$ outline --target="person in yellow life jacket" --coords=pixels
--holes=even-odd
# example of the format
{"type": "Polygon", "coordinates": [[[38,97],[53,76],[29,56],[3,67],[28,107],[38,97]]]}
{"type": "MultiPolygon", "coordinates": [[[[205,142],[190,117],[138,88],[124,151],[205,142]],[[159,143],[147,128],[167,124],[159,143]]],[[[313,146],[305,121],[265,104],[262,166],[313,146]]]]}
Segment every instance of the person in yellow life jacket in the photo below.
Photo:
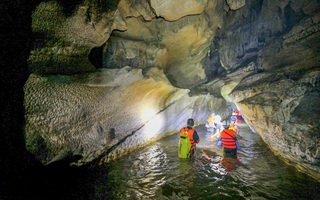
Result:
{"type": "Polygon", "coordinates": [[[214,120],[215,114],[213,113],[207,118],[205,126],[207,129],[207,131],[212,132],[214,132],[215,126],[214,122],[215,118],[214,120]]]}
{"type": "Polygon", "coordinates": [[[221,130],[221,116],[219,115],[215,115],[215,113],[212,113],[208,118],[205,125],[207,129],[207,131],[212,132],[213,134],[213,138],[218,138],[219,136],[219,134],[221,130]]]}
{"type": "Polygon", "coordinates": [[[220,137],[222,141],[222,146],[224,150],[224,154],[228,156],[236,156],[237,152],[237,142],[236,133],[231,129],[229,129],[229,125],[224,123],[223,128],[220,134],[220,137]]]}
{"type": "Polygon", "coordinates": [[[239,127],[237,125],[237,121],[238,121],[236,116],[232,115],[234,116],[231,116],[230,121],[231,122],[230,125],[229,129],[231,129],[238,134],[239,134],[239,127]]]}
{"type": "Polygon", "coordinates": [[[229,129],[233,130],[236,134],[239,134],[239,128],[236,123],[232,123],[231,121],[229,129]]]}
{"type": "Polygon", "coordinates": [[[195,144],[200,142],[200,139],[198,135],[196,130],[193,128],[194,124],[194,120],[191,118],[190,117],[187,121],[187,127],[183,127],[180,131],[179,150],[179,157],[182,158],[188,158],[195,153],[196,146],[197,145],[195,144]],[[188,143],[187,145],[183,145],[185,144],[181,141],[187,136],[188,136],[190,143],[188,143]],[[187,153],[186,151],[187,149],[187,153]]]}

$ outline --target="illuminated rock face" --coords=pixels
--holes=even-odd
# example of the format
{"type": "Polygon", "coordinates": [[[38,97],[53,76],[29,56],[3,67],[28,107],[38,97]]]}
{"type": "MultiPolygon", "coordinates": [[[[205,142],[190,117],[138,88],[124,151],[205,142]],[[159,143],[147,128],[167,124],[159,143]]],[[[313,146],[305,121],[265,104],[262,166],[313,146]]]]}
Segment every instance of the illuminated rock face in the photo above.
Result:
{"type": "Polygon", "coordinates": [[[26,95],[27,143],[35,155],[45,163],[60,159],[68,154],[79,155],[83,157],[77,164],[89,162],[97,158],[110,159],[118,156],[134,148],[176,131],[185,124],[187,118],[194,117],[197,122],[204,123],[204,119],[213,111],[224,117],[228,116],[227,103],[235,103],[242,112],[250,126],[259,133],[272,150],[297,164],[314,176],[318,176],[320,152],[319,141],[319,116],[319,31],[319,4],[317,0],[305,1],[259,1],[255,0],[181,1],[138,1],[122,0],[116,5],[102,5],[86,2],[76,6],[68,13],[64,13],[64,6],[52,1],[40,4],[33,14],[33,31],[39,35],[29,60],[32,71],[47,74],[62,74],[67,75],[88,72],[91,73],[78,79],[67,77],[52,77],[30,76],[25,88],[26,95]],[[90,58],[94,48],[99,48],[101,52],[101,66],[106,69],[96,72],[96,62],[90,58]],[[46,144],[44,149],[34,144],[46,144]],[[47,17],[42,16],[44,10],[47,17]]]}
{"type": "Polygon", "coordinates": [[[63,158],[69,155],[79,155],[83,157],[77,164],[86,163],[98,158],[105,156],[103,160],[113,159],[131,150],[165,136],[176,132],[185,125],[188,118],[195,118],[197,124],[206,120],[210,110],[214,109],[221,113],[226,106],[225,101],[209,95],[199,95],[192,97],[188,96],[189,90],[176,88],[172,86],[161,71],[154,69],[147,73],[148,78],[143,77],[140,69],[133,69],[127,66],[121,69],[112,69],[104,70],[84,76],[73,77],[65,76],[57,76],[41,77],[34,75],[30,77],[25,87],[26,94],[25,98],[26,116],[27,148],[33,153],[44,163],[49,163],[63,158]]]}

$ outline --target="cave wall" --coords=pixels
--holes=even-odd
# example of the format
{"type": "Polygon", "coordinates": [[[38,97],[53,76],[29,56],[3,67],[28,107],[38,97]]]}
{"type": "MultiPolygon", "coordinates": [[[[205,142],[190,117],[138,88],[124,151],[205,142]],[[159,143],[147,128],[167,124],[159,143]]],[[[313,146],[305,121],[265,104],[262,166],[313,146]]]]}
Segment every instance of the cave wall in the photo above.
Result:
{"type": "Polygon", "coordinates": [[[66,2],[58,0],[59,1],[45,1],[40,3],[35,9],[32,14],[32,27],[34,39],[34,46],[28,59],[29,67],[32,72],[43,74],[66,74],[70,75],[80,73],[91,72],[96,69],[88,58],[91,50],[104,44],[108,39],[110,34],[114,29],[121,30],[125,30],[124,22],[116,9],[119,1],[102,1],[80,0],[75,0],[66,2]]]}
{"type": "Polygon", "coordinates": [[[267,1],[255,1],[245,9],[233,15],[241,15],[240,23],[228,22],[223,31],[222,38],[218,40],[221,62],[223,67],[230,72],[227,76],[235,82],[238,83],[229,96],[237,105],[244,115],[247,122],[255,131],[259,133],[270,149],[290,162],[298,163],[303,169],[307,169],[316,178],[319,173],[319,123],[313,120],[320,117],[318,110],[319,104],[318,98],[319,94],[319,21],[319,4],[315,1],[293,1],[283,1],[279,2],[267,1]]]}
{"type": "Polygon", "coordinates": [[[137,102],[126,102],[125,98],[119,101],[130,113],[123,112],[119,117],[113,107],[109,96],[124,94],[131,98],[150,98],[149,81],[172,88],[163,94],[162,101],[153,103],[159,113],[156,118],[164,115],[175,128],[159,129],[163,133],[175,132],[189,116],[193,116],[200,124],[205,118],[206,113],[215,112],[227,117],[228,103],[235,103],[252,129],[259,133],[274,152],[296,164],[313,176],[319,178],[319,125],[318,120],[319,70],[319,4],[317,0],[305,1],[245,0],[191,1],[148,1],[120,0],[117,5],[110,5],[104,1],[92,1],[87,0],[76,3],[66,12],[66,5],[59,1],[42,2],[34,11],[32,27],[35,35],[35,46],[29,58],[30,71],[38,74],[36,78],[32,75],[25,88],[26,95],[27,143],[45,164],[63,157],[69,152],[83,156],[83,162],[88,162],[95,158],[106,156],[105,160],[120,154],[130,148],[157,138],[157,136],[148,138],[141,143],[137,142],[146,133],[147,121],[139,121],[134,117],[137,113],[130,108],[137,102]],[[184,111],[186,107],[181,107],[183,95],[177,97],[170,107],[165,107],[163,102],[176,90],[185,91],[186,101],[195,106],[191,111],[186,112],[175,124],[170,116],[184,111]],[[94,48],[101,48],[103,54],[102,67],[107,68],[96,73],[96,67],[89,56],[94,48]],[[133,121],[133,130],[128,129],[110,119],[109,115],[133,121]],[[35,145],[38,140],[44,140],[47,145],[42,158],[35,145]],[[137,72],[139,79],[133,77],[117,78],[122,68],[126,74],[137,72]],[[93,85],[86,78],[98,75],[103,83],[93,85]],[[135,96],[124,89],[129,80],[131,90],[144,91],[135,96]],[[117,87],[103,84],[109,81],[110,76],[119,81],[117,87]],[[78,79],[61,76],[81,73],[90,73],[78,79]],[[117,134],[111,140],[108,135],[111,128],[115,129],[117,134]],[[41,75],[61,74],[57,78],[41,77],[41,75]],[[95,146],[96,140],[104,141],[95,146]],[[58,94],[66,94],[62,100],[58,94]],[[79,129],[71,128],[78,123],[79,129]],[[102,107],[107,103],[108,110],[102,107]],[[55,107],[60,107],[58,113],[55,107]],[[156,76],[149,76],[156,72],[156,76]]]}
{"type": "Polygon", "coordinates": [[[127,152],[147,144],[165,136],[176,132],[185,125],[187,118],[192,117],[196,119],[196,124],[204,122],[212,109],[218,112],[223,112],[226,104],[222,98],[216,98],[210,95],[197,95],[190,98],[188,89],[181,89],[173,87],[162,72],[154,68],[146,74],[147,78],[142,74],[142,70],[129,67],[118,69],[103,69],[93,73],[73,77],[67,76],[50,76],[44,77],[32,74],[25,85],[25,94],[27,149],[46,165],[65,158],[71,155],[82,158],[73,164],[78,165],[84,164],[103,157],[105,161],[116,158],[127,152]]]}
{"type": "MultiPolygon", "coordinates": [[[[158,5],[156,1],[153,8],[147,1],[120,1],[117,10],[105,9],[103,13],[93,9],[99,6],[93,2],[85,1],[73,7],[71,14],[63,12],[64,5],[54,1],[40,4],[33,14],[33,28],[36,33],[49,29],[50,35],[45,38],[40,37],[35,43],[40,47],[33,50],[29,59],[31,63],[30,68],[35,74],[46,75],[44,78],[31,76],[25,86],[25,94],[27,147],[38,159],[47,164],[71,155],[78,155],[83,158],[76,164],[86,163],[101,157],[106,153],[106,161],[111,157],[115,157],[154,140],[177,131],[183,126],[188,118],[193,117],[197,124],[201,124],[212,111],[227,116],[227,105],[218,91],[213,95],[207,92],[189,94],[190,89],[182,90],[205,81],[206,76],[200,62],[203,57],[207,55],[211,31],[207,28],[208,19],[201,14],[206,7],[207,2],[191,1],[184,6],[184,14],[178,14],[170,12],[161,12],[171,7],[177,7],[179,2],[172,2],[166,5],[158,5]],[[85,57],[83,51],[90,55],[90,48],[104,48],[105,52],[112,52],[114,59],[105,57],[108,62],[106,68],[111,69],[100,73],[86,67],[90,60],[90,56],[85,57]],[[92,84],[86,79],[92,75],[87,74],[75,79],[71,77],[62,76],[80,72],[85,73],[91,72],[93,76],[99,76],[103,83],[92,84]],[[151,111],[145,109],[150,101],[152,109],[149,118],[141,120],[141,115],[151,111]],[[44,11],[49,11],[45,15],[55,19],[53,24],[40,17],[44,11]],[[102,27],[109,25],[102,33],[100,29],[94,29],[93,24],[101,23],[102,27]],[[55,62],[44,62],[45,66],[38,65],[38,59],[47,59],[55,62]],[[117,86],[108,84],[109,78],[117,80],[117,86]],[[62,49],[67,45],[69,50],[76,51],[72,55],[62,49]],[[108,43],[102,44],[103,39],[107,39],[113,30],[108,43]],[[161,92],[160,88],[169,86],[170,90],[161,92]],[[139,75],[139,80],[134,76],[129,76],[132,72],[139,75]],[[110,140],[109,133],[111,129],[114,135],[110,140]],[[154,125],[156,119],[160,120],[158,125],[154,125]],[[74,27],[83,27],[84,32],[74,27]],[[129,121],[132,127],[122,121],[129,121]],[[156,88],[148,88],[151,83],[156,88]],[[138,73],[132,68],[141,69],[138,73]],[[120,77],[119,73],[128,73],[120,77]],[[150,126],[154,128],[160,130],[151,130],[150,126]],[[120,72],[114,73],[116,68],[120,72]],[[47,75],[56,75],[61,74],[54,77],[47,75]],[[94,14],[99,14],[95,19],[94,14]],[[156,7],[157,13],[153,12],[156,7]],[[171,21],[164,20],[163,17],[171,21]],[[77,58],[77,62],[72,61],[77,58]],[[78,48],[80,43],[82,47],[78,48]]],[[[210,9],[217,9],[210,4],[210,9]]]]}

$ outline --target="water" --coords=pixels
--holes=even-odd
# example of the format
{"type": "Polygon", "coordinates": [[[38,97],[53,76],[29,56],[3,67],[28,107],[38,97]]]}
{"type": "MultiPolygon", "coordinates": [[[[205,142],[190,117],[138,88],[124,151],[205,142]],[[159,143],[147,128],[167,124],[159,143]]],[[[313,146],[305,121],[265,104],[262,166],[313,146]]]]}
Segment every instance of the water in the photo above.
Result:
{"type": "Polygon", "coordinates": [[[285,163],[271,152],[262,141],[259,135],[252,132],[246,125],[242,123],[239,142],[241,146],[237,158],[223,158],[220,150],[213,141],[209,141],[210,136],[203,127],[196,128],[201,140],[197,147],[196,156],[191,159],[179,159],[177,155],[178,133],[135,151],[110,163],[83,169],[66,167],[62,163],[49,166],[41,170],[26,173],[9,179],[14,184],[3,185],[0,189],[0,199],[25,199],[58,200],[66,199],[71,200],[148,199],[164,200],[171,199],[248,199],[259,200],[263,199],[288,200],[300,199],[313,200],[320,200],[320,183],[285,163]]]}
{"type": "Polygon", "coordinates": [[[95,169],[95,180],[100,184],[95,194],[96,198],[103,199],[278,199],[320,199],[319,190],[320,192],[319,182],[298,171],[294,168],[286,164],[272,153],[265,145],[257,134],[253,133],[247,125],[242,125],[239,140],[241,148],[238,152],[238,158],[223,158],[220,149],[216,147],[215,142],[209,141],[210,138],[203,126],[197,128],[201,141],[197,148],[196,156],[192,159],[178,159],[177,154],[178,134],[165,138],[158,142],[134,152],[115,161],[95,169]]]}

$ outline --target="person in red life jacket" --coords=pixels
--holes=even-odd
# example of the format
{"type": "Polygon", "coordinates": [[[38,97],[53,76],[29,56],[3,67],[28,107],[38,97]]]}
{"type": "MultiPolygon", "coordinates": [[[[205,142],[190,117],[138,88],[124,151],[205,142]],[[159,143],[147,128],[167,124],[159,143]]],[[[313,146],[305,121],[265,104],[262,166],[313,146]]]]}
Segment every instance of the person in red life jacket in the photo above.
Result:
{"type": "Polygon", "coordinates": [[[240,111],[236,109],[234,109],[232,115],[233,115],[237,117],[241,115],[240,111]]]}
{"type": "Polygon", "coordinates": [[[224,149],[224,154],[228,156],[236,156],[237,152],[237,147],[236,140],[237,140],[236,136],[237,134],[231,129],[229,129],[229,125],[228,124],[224,124],[223,127],[224,127],[220,134],[220,137],[222,141],[222,146],[224,149]]]}
{"type": "Polygon", "coordinates": [[[196,147],[196,143],[199,143],[200,141],[200,139],[198,135],[196,130],[193,128],[194,124],[194,120],[191,118],[190,117],[187,121],[187,127],[182,128],[180,131],[180,136],[186,131],[188,132],[188,136],[190,141],[191,146],[190,155],[193,155],[195,152],[196,147]]]}

